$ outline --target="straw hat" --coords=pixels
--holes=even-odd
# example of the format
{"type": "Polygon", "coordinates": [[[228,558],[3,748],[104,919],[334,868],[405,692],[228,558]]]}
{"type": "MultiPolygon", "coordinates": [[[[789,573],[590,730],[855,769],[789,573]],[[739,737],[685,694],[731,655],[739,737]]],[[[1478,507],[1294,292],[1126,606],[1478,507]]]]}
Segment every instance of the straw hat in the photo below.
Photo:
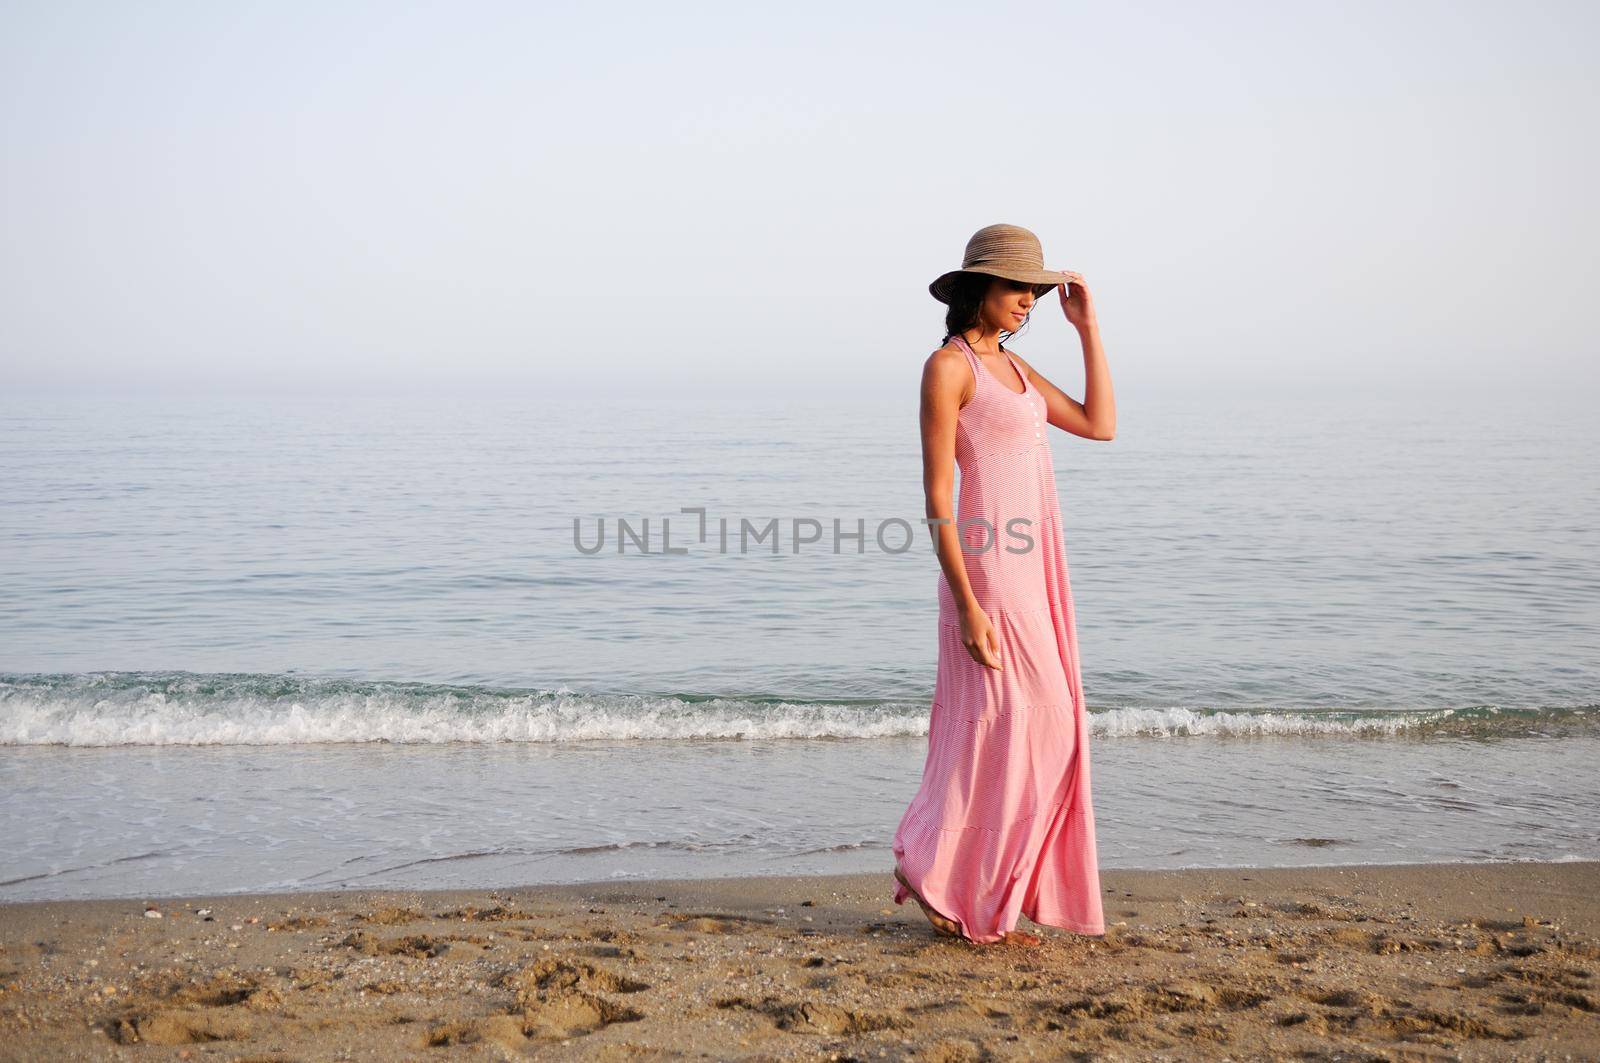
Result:
{"type": "Polygon", "coordinates": [[[948,304],[953,293],[955,277],[962,273],[981,273],[1006,279],[1034,283],[1036,297],[1041,297],[1065,281],[1061,272],[1044,270],[1041,244],[1033,232],[1021,227],[1007,224],[993,224],[979,230],[968,240],[961,269],[943,273],[928,286],[935,299],[948,304]]]}

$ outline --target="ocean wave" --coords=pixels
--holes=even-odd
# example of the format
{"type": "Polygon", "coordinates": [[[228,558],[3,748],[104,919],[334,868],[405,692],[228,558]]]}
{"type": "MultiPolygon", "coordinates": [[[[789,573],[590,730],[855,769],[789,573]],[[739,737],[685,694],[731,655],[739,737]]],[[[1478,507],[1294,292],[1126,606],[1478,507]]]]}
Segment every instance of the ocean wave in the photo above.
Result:
{"type": "MultiPolygon", "coordinates": [[[[678,693],[596,694],[566,689],[523,689],[241,674],[104,672],[73,675],[12,675],[0,677],[0,745],[124,746],[275,745],[351,743],[554,743],[603,740],[858,739],[925,735],[929,729],[927,701],[852,699],[801,700],[756,695],[740,697],[678,693]]],[[[1091,709],[1092,735],[1106,739],[1353,736],[1387,738],[1600,734],[1600,705],[1539,708],[1480,706],[1411,709],[1119,707],[1091,709]]]]}

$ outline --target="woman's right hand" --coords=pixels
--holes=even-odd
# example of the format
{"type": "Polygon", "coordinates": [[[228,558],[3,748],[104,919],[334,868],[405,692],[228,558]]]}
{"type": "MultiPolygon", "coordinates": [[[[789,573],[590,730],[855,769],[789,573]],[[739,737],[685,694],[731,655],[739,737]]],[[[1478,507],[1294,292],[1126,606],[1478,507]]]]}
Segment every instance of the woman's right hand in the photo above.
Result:
{"type": "Polygon", "coordinates": [[[976,662],[997,670],[1004,670],[1000,660],[1000,647],[997,633],[992,622],[981,608],[975,605],[961,613],[960,619],[961,635],[964,646],[976,662]]]}

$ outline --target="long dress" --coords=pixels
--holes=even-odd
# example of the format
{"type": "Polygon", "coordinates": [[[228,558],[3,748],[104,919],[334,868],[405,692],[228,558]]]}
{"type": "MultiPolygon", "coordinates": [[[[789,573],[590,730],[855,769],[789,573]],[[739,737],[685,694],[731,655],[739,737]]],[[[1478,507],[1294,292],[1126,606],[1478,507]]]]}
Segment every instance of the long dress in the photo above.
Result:
{"type": "MultiPolygon", "coordinates": [[[[1082,690],[1074,612],[1043,399],[1010,357],[1025,390],[1017,393],[984,367],[970,347],[956,335],[976,377],[975,395],[959,412],[954,449],[960,481],[956,517],[965,567],[977,602],[995,626],[1002,671],[975,661],[962,643],[956,600],[941,569],[938,574],[938,664],[923,781],[897,827],[892,851],[903,874],[928,905],[959,923],[963,937],[976,942],[997,941],[1016,927],[1020,912],[1036,923],[1096,936],[1105,934],[1091,794],[1089,726],[1082,690]]],[[[896,880],[893,900],[903,905],[909,892],[896,880]]]]}

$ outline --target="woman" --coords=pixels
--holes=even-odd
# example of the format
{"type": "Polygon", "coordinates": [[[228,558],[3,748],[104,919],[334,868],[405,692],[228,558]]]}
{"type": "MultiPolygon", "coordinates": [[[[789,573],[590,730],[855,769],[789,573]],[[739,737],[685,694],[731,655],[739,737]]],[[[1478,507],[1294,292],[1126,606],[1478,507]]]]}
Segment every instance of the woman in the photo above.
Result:
{"type": "Polygon", "coordinates": [[[895,903],[914,897],[938,932],[979,943],[1039,944],[1039,936],[1014,930],[1020,913],[1036,923],[1096,936],[1104,934],[1090,786],[1089,732],[1078,659],[1076,632],[1047,425],[1096,441],[1114,438],[1115,414],[1110,379],[1091,298],[1080,273],[1043,270],[1039,240],[1025,228],[1001,224],[977,231],[967,245],[962,268],[941,275],[929,288],[948,307],[946,344],[930,356],[923,369],[921,415],[926,505],[940,566],[938,668],[922,782],[895,834],[895,903]],[[1085,401],[1080,405],[1001,343],[1024,325],[1037,299],[1054,291],[1081,340],[1086,368],[1085,401]],[[961,469],[959,501],[952,515],[953,460],[961,469]]]}

